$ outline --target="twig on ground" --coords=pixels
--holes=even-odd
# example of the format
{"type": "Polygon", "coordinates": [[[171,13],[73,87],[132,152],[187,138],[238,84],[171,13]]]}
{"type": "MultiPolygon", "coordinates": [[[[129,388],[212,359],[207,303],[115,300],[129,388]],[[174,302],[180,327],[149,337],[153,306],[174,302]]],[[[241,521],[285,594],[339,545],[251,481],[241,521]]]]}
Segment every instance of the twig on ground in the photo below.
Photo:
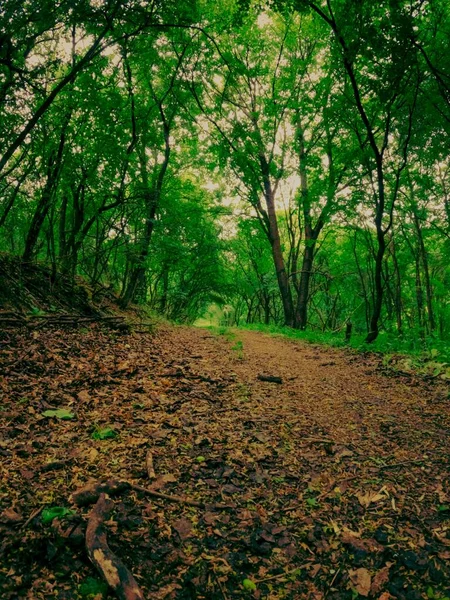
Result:
{"type": "Polygon", "coordinates": [[[264,582],[282,578],[291,574],[294,573],[300,569],[303,569],[308,567],[312,564],[314,564],[312,562],[308,562],[282,573],[260,579],[254,579],[255,583],[262,583],[264,582]]]}
{"type": "Polygon", "coordinates": [[[273,383],[282,384],[282,378],[277,376],[266,375],[262,374],[258,374],[257,379],[261,381],[273,383]]]}
{"type": "Polygon", "coordinates": [[[153,479],[156,478],[156,474],[154,469],[152,452],[148,449],[146,456],[146,466],[147,472],[149,479],[153,479]]]}
{"type": "Polygon", "coordinates": [[[205,508],[209,506],[213,509],[221,510],[224,509],[235,509],[235,506],[220,504],[211,504],[200,502],[174,495],[170,495],[123,480],[116,480],[113,479],[102,482],[93,482],[75,491],[72,495],[73,502],[78,506],[85,506],[95,503],[103,492],[109,495],[117,495],[123,492],[131,489],[156,498],[200,508],[205,508]]]}
{"type": "Polygon", "coordinates": [[[30,524],[32,520],[40,514],[44,508],[44,505],[42,505],[42,506],[33,511],[29,517],[24,523],[22,526],[22,529],[24,529],[30,524]]]}
{"type": "Polygon", "coordinates": [[[224,600],[228,600],[228,596],[227,596],[220,580],[213,566],[213,573],[220,590],[221,593],[224,600]]]}

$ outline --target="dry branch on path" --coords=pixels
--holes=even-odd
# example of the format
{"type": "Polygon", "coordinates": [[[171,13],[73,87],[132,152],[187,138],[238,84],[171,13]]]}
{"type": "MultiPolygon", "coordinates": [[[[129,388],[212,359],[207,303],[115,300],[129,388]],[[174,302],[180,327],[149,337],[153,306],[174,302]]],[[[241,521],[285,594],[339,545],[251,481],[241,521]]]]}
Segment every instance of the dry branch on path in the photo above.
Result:
{"type": "Polygon", "coordinates": [[[115,504],[102,493],[91,512],[86,532],[86,546],[89,558],[98,571],[120,600],[144,600],[144,596],[135,579],[132,574],[122,561],[112,552],[108,545],[104,524],[107,521],[115,504]]]}

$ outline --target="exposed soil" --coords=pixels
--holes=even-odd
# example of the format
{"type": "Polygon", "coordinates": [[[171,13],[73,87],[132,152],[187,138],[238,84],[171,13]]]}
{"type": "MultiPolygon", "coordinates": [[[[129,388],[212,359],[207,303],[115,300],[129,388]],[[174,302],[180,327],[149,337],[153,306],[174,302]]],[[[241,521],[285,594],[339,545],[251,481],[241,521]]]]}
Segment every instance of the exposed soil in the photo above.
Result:
{"type": "Polygon", "coordinates": [[[91,507],[75,507],[70,494],[91,480],[98,481],[114,478],[207,505],[199,507],[128,490],[114,496],[114,513],[106,524],[110,547],[131,570],[147,599],[306,598],[353,599],[357,597],[414,599],[450,597],[450,502],[448,437],[450,430],[448,387],[382,372],[374,357],[298,343],[253,332],[236,332],[225,337],[194,328],[163,328],[155,335],[118,333],[95,326],[82,330],[10,331],[1,335],[0,356],[0,459],[0,598],[67,599],[87,597],[97,575],[87,556],[83,538],[91,507]],[[50,507],[67,507],[74,512],[45,524],[42,516],[50,507]],[[46,410],[64,408],[74,415],[70,420],[42,416],[46,410]],[[281,384],[258,380],[261,374],[283,378],[281,384]],[[152,458],[155,478],[145,463],[152,458]]]}

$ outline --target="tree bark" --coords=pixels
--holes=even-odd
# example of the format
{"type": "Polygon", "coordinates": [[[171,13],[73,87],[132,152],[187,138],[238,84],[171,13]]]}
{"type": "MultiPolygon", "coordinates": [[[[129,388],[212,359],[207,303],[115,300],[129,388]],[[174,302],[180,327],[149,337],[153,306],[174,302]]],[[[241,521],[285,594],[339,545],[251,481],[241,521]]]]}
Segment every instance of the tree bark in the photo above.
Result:
{"type": "Polygon", "coordinates": [[[288,276],[286,270],[281,244],[278,226],[273,188],[270,181],[269,166],[264,155],[260,153],[260,162],[263,179],[264,193],[264,197],[267,209],[269,236],[274,264],[284,312],[284,321],[286,326],[290,327],[294,327],[294,310],[291,289],[288,276]]]}

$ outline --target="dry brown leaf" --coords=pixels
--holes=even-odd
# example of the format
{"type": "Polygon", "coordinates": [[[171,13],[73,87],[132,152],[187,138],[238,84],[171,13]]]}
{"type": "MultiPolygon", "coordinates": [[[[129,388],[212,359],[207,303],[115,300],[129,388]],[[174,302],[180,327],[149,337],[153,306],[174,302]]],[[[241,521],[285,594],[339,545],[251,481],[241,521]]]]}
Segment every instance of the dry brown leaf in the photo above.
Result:
{"type": "Polygon", "coordinates": [[[382,552],[384,549],[382,545],[378,543],[375,539],[371,538],[365,539],[361,539],[359,533],[354,532],[350,530],[342,531],[341,540],[343,543],[348,545],[355,550],[359,550],[367,552],[382,552]]]}
{"type": "Polygon", "coordinates": [[[177,479],[174,475],[169,473],[170,474],[165,474],[157,477],[157,479],[152,483],[151,488],[155,490],[159,489],[163,487],[168,483],[174,483],[178,480],[177,479]]]}
{"type": "Polygon", "coordinates": [[[440,483],[436,486],[435,490],[438,495],[438,496],[440,503],[444,504],[448,502],[449,501],[449,497],[446,492],[445,492],[441,483],[440,483]]]}
{"type": "Polygon", "coordinates": [[[78,391],[77,398],[82,402],[89,402],[91,399],[91,397],[88,391],[87,390],[83,390],[79,392],[78,391]]]}
{"type": "Polygon", "coordinates": [[[373,578],[370,590],[372,595],[378,594],[389,580],[389,575],[390,565],[383,568],[377,572],[373,578]]]}
{"type": "Polygon", "coordinates": [[[191,536],[192,532],[192,523],[186,518],[182,517],[175,522],[172,527],[179,535],[181,540],[184,540],[191,536]]]}
{"type": "Polygon", "coordinates": [[[7,524],[15,524],[21,522],[23,519],[22,515],[17,512],[14,509],[10,508],[6,508],[0,515],[0,522],[7,524]]]}
{"type": "Polygon", "coordinates": [[[357,495],[358,500],[363,507],[368,508],[372,504],[384,500],[388,497],[386,492],[383,487],[378,493],[372,490],[369,490],[365,493],[357,495]]]}
{"type": "Polygon", "coordinates": [[[360,568],[353,571],[348,572],[350,579],[355,589],[361,596],[366,597],[369,595],[371,588],[371,576],[368,570],[364,568],[360,568]]]}

